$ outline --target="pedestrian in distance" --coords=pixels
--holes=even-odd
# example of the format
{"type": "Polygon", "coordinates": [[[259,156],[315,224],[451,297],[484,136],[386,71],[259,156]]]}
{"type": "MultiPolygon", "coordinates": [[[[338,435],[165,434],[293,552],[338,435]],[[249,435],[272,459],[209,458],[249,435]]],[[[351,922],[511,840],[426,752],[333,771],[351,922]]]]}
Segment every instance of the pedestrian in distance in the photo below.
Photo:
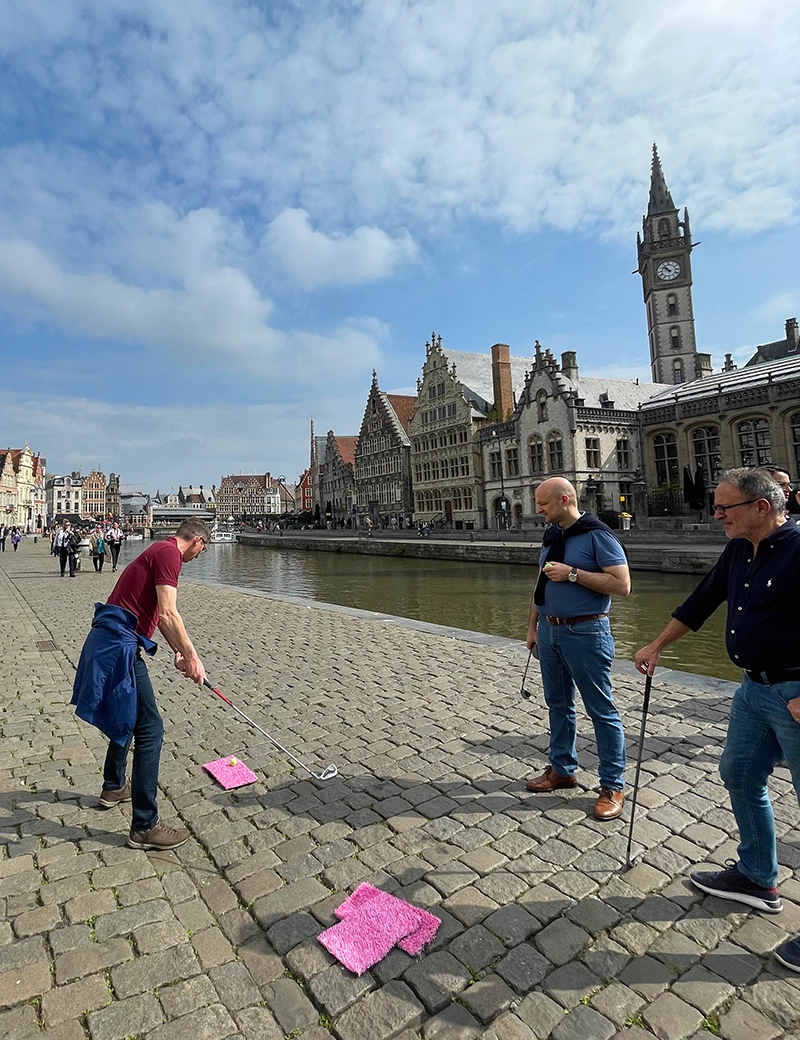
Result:
{"type": "Polygon", "coordinates": [[[75,679],[72,702],[79,717],[101,729],[109,739],[99,805],[108,809],[129,801],[132,805],[131,826],[127,843],[131,848],[165,850],[178,848],[188,840],[188,830],[169,827],[160,820],[157,797],[163,723],[142,653],[152,656],[157,648],[151,637],[157,627],[174,653],[174,666],[190,680],[202,685],[206,672],[177,609],[177,589],[181,566],[205,552],[210,540],[210,530],[203,520],[192,518],[182,522],[174,536],[154,543],[125,568],[106,604],[97,604],[90,633],[84,645],[75,679]],[[130,782],[126,778],[127,756],[133,744],[133,759],[130,782]]]}
{"type": "Polygon", "coordinates": [[[0,551],[5,553],[6,549],[6,541],[8,536],[10,532],[9,526],[0,522],[0,551]]]}
{"type": "MultiPolygon", "coordinates": [[[[739,831],[738,861],[729,861],[724,870],[690,872],[690,880],[699,890],[773,914],[784,909],[777,886],[778,868],[775,822],[767,784],[775,765],[784,758],[800,800],[800,651],[797,635],[800,624],[800,600],[796,594],[800,579],[800,528],[785,517],[786,497],[783,489],[764,470],[739,468],[724,473],[715,491],[714,515],[722,522],[729,541],[717,563],[678,609],[660,635],[634,656],[638,671],[652,676],[665,647],[700,627],[723,602],[727,602],[726,648],[732,662],[743,671],[742,681],[732,700],[726,739],[719,768],[739,831]]],[[[786,967],[800,974],[800,936],[778,945],[774,955],[786,967]]]]}
{"type": "Polygon", "coordinates": [[[105,542],[109,549],[111,554],[112,572],[116,572],[122,542],[124,538],[124,534],[120,527],[118,522],[115,520],[105,534],[105,542]]]}
{"type": "Polygon", "coordinates": [[[627,596],[630,591],[630,575],[623,547],[608,526],[595,517],[578,509],[576,489],[565,478],[555,477],[544,481],[536,490],[536,506],[547,522],[539,563],[540,567],[531,608],[526,643],[529,649],[538,648],[544,694],[549,713],[550,738],[549,764],[542,774],[526,781],[528,791],[545,792],[576,786],[578,771],[576,697],[576,686],[594,727],[599,761],[600,792],[593,809],[596,819],[612,820],[620,816],[624,803],[626,752],[624,730],[612,693],[611,668],[615,653],[608,616],[613,595],[627,596]]]}
{"type": "Polygon", "coordinates": [[[70,564],[70,576],[74,576],[74,557],[70,552],[70,548],[73,542],[71,523],[64,519],[60,529],[56,531],[53,544],[60,563],[60,576],[64,576],[68,560],[70,564]]]}
{"type": "Polygon", "coordinates": [[[102,529],[98,524],[92,532],[89,539],[94,569],[98,573],[102,572],[105,555],[105,542],[102,529]]]}
{"type": "Polygon", "coordinates": [[[22,540],[22,532],[20,528],[15,526],[12,530],[11,539],[13,550],[15,552],[17,551],[19,544],[22,540]]]}
{"type": "Polygon", "coordinates": [[[785,497],[786,507],[786,519],[793,522],[797,522],[794,515],[790,515],[790,508],[793,494],[791,478],[786,470],[780,467],[772,465],[766,465],[762,467],[758,467],[768,474],[781,489],[785,497]]]}

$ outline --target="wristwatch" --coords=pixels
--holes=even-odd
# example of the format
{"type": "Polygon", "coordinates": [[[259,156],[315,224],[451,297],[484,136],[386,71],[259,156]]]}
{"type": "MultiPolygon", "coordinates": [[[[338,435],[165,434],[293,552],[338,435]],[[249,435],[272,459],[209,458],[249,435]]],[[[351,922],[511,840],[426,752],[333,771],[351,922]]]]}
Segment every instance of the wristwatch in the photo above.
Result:
{"type": "Polygon", "coordinates": [[[578,571],[577,567],[572,567],[568,575],[568,580],[573,583],[578,581],[578,571]]]}

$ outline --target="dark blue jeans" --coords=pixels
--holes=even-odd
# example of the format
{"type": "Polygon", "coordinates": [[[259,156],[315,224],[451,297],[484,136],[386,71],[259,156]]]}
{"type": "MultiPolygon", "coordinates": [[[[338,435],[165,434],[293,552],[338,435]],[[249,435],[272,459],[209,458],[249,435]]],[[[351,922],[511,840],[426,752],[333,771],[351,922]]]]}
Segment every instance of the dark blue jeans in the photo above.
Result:
{"type": "Polygon", "coordinates": [[[578,767],[576,742],[577,736],[576,688],[580,691],[585,708],[594,726],[599,762],[600,785],[613,790],[623,790],[626,759],[624,730],[612,693],[610,673],[615,651],[608,618],[565,625],[552,625],[542,615],[538,625],[538,640],[541,670],[545,699],[549,710],[550,740],[549,760],[554,770],[563,776],[574,776],[578,767]]]}
{"type": "Polygon", "coordinates": [[[156,704],[154,692],[147,669],[141,657],[137,655],[135,663],[135,675],[138,704],[137,716],[131,740],[124,746],[111,742],[105,760],[103,789],[121,789],[125,785],[127,756],[132,740],[134,749],[131,777],[132,813],[131,831],[146,831],[153,827],[158,820],[157,794],[160,756],[163,739],[163,722],[156,704]]]}
{"type": "Polygon", "coordinates": [[[775,822],[767,785],[768,779],[778,761],[785,758],[790,769],[795,789],[800,800],[800,725],[789,712],[787,702],[800,696],[800,682],[788,682],[772,685],[756,683],[745,676],[733,699],[725,747],[720,762],[720,775],[729,793],[732,809],[740,832],[739,865],[742,873],[761,886],[771,889],[776,883],[778,870],[775,822]]]}

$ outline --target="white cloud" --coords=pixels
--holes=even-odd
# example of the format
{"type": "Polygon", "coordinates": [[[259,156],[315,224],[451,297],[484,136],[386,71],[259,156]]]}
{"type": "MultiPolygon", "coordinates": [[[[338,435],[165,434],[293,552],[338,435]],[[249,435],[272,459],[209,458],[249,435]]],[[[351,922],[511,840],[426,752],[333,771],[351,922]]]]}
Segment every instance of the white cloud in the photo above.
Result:
{"type": "Polygon", "coordinates": [[[377,227],[359,226],[349,235],[340,233],[330,237],[318,230],[312,228],[309,215],[305,210],[286,208],[271,222],[262,242],[263,248],[280,262],[289,275],[306,288],[315,288],[325,285],[356,285],[385,278],[401,265],[415,260],[419,251],[407,231],[402,231],[394,239],[377,227]]]}
{"type": "MultiPolygon", "coordinates": [[[[772,296],[754,311],[756,317],[772,325],[784,321],[788,318],[797,316],[800,312],[800,289],[779,293],[772,296]]],[[[776,334],[774,339],[782,338],[776,334]]]]}

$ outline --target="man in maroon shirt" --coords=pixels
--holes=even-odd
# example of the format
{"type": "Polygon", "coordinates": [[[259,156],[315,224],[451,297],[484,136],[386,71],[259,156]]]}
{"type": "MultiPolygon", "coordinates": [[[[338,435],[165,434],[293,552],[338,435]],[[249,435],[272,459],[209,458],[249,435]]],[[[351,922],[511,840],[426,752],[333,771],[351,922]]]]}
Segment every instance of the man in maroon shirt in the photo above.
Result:
{"type": "MultiPolygon", "coordinates": [[[[192,518],[182,523],[173,537],[155,543],[127,565],[107,602],[130,611],[137,619],[137,633],[149,640],[157,627],[173,651],[175,667],[196,683],[202,684],[206,671],[190,639],[177,608],[177,585],[182,564],[194,559],[207,549],[211,533],[203,520],[192,518]]],[[[135,660],[137,712],[132,738],[134,750],[130,784],[126,780],[126,761],[131,739],[124,745],[110,741],[104,767],[104,782],[99,804],[107,809],[126,801],[132,801],[132,822],[127,844],[136,849],[174,849],[185,843],[189,836],[187,829],[167,827],[159,818],[157,800],[158,776],[164,727],[147,670],[139,651],[135,660]]]]}

